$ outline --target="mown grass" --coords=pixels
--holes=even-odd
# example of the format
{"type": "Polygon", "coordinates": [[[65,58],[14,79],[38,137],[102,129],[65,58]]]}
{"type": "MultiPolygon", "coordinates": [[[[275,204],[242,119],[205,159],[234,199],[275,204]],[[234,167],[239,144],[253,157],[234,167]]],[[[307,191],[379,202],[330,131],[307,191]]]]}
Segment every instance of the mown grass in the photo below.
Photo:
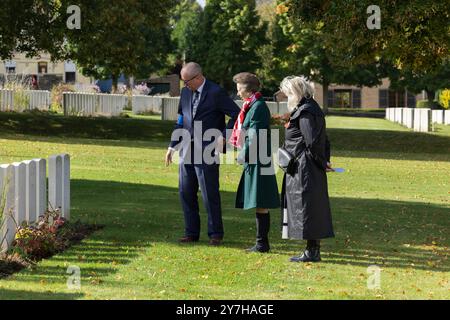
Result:
{"type": "Polygon", "coordinates": [[[449,213],[450,127],[439,126],[437,133],[425,134],[413,133],[397,125],[381,119],[327,117],[328,130],[333,150],[332,161],[336,167],[345,167],[345,174],[329,174],[329,185],[336,238],[323,241],[323,262],[318,264],[294,264],[287,261],[304,246],[301,242],[280,240],[279,212],[273,211],[271,238],[273,250],[269,255],[247,254],[242,250],[253,243],[255,230],[253,212],[234,209],[234,198],[241,171],[238,165],[223,165],[221,169],[221,184],[225,239],[224,247],[208,247],[207,242],[205,209],[201,206],[203,233],[198,245],[178,245],[177,240],[183,233],[183,220],[177,192],[178,173],[176,165],[166,168],[163,160],[172,123],[141,117],[137,119],[85,119],[56,116],[0,114],[0,162],[4,163],[66,152],[72,155],[72,218],[107,226],[62,254],[55,256],[0,282],[0,299],[431,299],[449,299],[450,293],[448,252],[450,224],[449,213]],[[67,288],[67,268],[73,264],[81,268],[81,290],[72,291],[67,288]],[[371,264],[381,267],[381,289],[372,290],[367,289],[367,269],[371,264]]]}

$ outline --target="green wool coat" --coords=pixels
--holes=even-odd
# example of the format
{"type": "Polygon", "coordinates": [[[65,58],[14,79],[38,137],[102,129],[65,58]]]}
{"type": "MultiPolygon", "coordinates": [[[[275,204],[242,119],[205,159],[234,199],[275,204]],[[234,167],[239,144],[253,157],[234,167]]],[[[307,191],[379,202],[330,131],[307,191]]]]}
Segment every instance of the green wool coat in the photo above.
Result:
{"type": "Polygon", "coordinates": [[[243,164],[244,170],[241,177],[236,198],[236,208],[250,209],[255,208],[278,208],[280,205],[280,201],[277,183],[273,165],[271,148],[270,125],[271,113],[263,99],[258,99],[251,107],[247,113],[242,127],[246,130],[245,142],[243,147],[238,156],[238,162],[243,164]],[[267,150],[267,157],[261,158],[260,153],[261,146],[267,150]],[[261,129],[267,129],[267,141],[260,131],[261,129]]]}

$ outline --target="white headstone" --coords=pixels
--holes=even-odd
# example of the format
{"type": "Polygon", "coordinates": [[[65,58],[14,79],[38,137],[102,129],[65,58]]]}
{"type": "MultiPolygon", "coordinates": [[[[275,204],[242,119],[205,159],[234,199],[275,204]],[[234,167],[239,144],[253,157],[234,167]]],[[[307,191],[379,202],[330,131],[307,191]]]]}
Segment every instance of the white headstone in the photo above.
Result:
{"type": "Polygon", "coordinates": [[[36,164],[36,184],[37,190],[36,195],[37,217],[44,215],[47,209],[47,183],[46,178],[47,180],[46,169],[46,159],[35,159],[33,160],[36,164]]]}
{"type": "Polygon", "coordinates": [[[403,111],[403,122],[406,127],[412,129],[414,122],[413,124],[414,115],[413,117],[414,111],[414,109],[410,108],[404,108],[403,111]]]}
{"type": "Polygon", "coordinates": [[[63,154],[61,155],[62,159],[62,216],[68,220],[70,220],[70,155],[68,154],[63,154]]]}
{"type": "Polygon", "coordinates": [[[16,223],[20,226],[26,219],[26,165],[22,162],[16,162],[11,164],[14,169],[15,187],[15,215],[16,223]]]}
{"type": "Polygon", "coordinates": [[[55,210],[62,207],[62,157],[59,155],[53,155],[49,157],[48,189],[49,201],[49,210],[55,210]]]}
{"type": "Polygon", "coordinates": [[[431,110],[429,109],[421,109],[420,120],[420,131],[423,132],[427,132],[431,131],[431,110]]]}
{"type": "Polygon", "coordinates": [[[37,201],[37,175],[36,162],[32,160],[22,162],[26,165],[26,220],[31,223],[37,221],[37,205],[36,207],[37,201]]]}
{"type": "Polygon", "coordinates": [[[404,108],[395,108],[395,122],[400,123],[398,124],[402,124],[402,119],[403,113],[402,115],[403,109],[404,108]]]}
{"type": "Polygon", "coordinates": [[[444,124],[446,125],[450,125],[450,110],[445,110],[444,113],[444,124]]]}
{"type": "Polygon", "coordinates": [[[414,117],[413,121],[414,121],[413,127],[414,131],[419,132],[421,131],[421,108],[415,108],[414,111],[414,117]]]}
{"type": "Polygon", "coordinates": [[[1,251],[4,252],[11,246],[15,236],[16,228],[13,217],[14,217],[15,196],[15,192],[14,169],[12,165],[6,164],[8,165],[0,165],[0,209],[3,209],[2,216],[4,217],[1,222],[0,229],[0,237],[1,251]]]}
{"type": "Polygon", "coordinates": [[[432,110],[432,123],[443,124],[444,122],[444,110],[432,110]]]}

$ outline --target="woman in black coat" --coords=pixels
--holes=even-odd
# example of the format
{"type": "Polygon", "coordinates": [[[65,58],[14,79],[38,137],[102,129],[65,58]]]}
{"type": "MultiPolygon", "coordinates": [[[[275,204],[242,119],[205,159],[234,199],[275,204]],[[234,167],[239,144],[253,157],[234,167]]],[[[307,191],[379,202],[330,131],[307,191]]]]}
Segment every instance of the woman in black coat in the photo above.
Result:
{"type": "Polygon", "coordinates": [[[321,260],[320,253],[320,239],[334,237],[328,191],[326,171],[332,171],[330,161],[330,145],[326,133],[325,116],[317,102],[313,98],[314,90],[310,83],[304,78],[291,76],[284,79],[280,87],[282,91],[288,98],[288,107],[291,113],[289,122],[286,126],[284,149],[298,159],[292,171],[284,174],[282,190],[283,238],[292,239],[302,239],[307,240],[306,248],[300,255],[290,258],[294,262],[316,262],[321,260]]]}

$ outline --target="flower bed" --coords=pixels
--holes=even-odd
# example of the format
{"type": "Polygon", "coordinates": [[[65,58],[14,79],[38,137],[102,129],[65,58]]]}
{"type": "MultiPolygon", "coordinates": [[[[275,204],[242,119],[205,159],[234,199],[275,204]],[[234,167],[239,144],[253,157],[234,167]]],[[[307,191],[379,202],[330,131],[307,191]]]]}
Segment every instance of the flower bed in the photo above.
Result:
{"type": "Polygon", "coordinates": [[[30,225],[25,224],[18,227],[14,241],[10,250],[5,253],[0,255],[0,278],[8,276],[24,268],[32,266],[41,260],[62,252],[74,244],[79,242],[93,232],[102,228],[103,226],[86,224],[79,221],[73,222],[66,221],[60,214],[59,210],[54,211],[47,211],[44,215],[40,217],[38,222],[30,225]]]}

